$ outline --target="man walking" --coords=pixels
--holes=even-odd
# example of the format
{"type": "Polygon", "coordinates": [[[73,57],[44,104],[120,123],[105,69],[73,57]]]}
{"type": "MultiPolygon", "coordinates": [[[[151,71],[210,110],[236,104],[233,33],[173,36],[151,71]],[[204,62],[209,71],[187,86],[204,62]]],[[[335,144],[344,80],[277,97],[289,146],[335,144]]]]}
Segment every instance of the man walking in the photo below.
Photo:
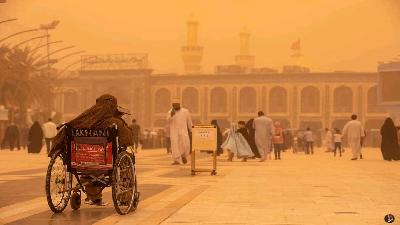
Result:
{"type": "Polygon", "coordinates": [[[132,123],[129,127],[132,131],[132,137],[134,145],[135,152],[137,153],[138,145],[139,147],[140,135],[140,128],[141,130],[139,123],[138,125],[136,119],[132,119],[132,123]]]}
{"type": "Polygon", "coordinates": [[[255,140],[258,150],[260,154],[261,158],[260,162],[262,162],[266,160],[267,156],[270,158],[271,149],[272,145],[271,140],[274,135],[274,128],[272,119],[269,118],[264,115],[264,112],[260,111],[258,113],[258,117],[254,119],[253,126],[255,130],[255,140]]]}
{"type": "Polygon", "coordinates": [[[314,137],[312,132],[310,128],[309,127],[306,130],[305,134],[304,132],[304,137],[306,144],[306,154],[314,154],[314,147],[313,149],[314,145],[314,137]]]}
{"type": "Polygon", "coordinates": [[[43,132],[46,144],[47,152],[48,155],[53,145],[53,142],[54,138],[57,134],[57,127],[55,123],[54,122],[53,123],[51,118],[49,118],[47,122],[42,125],[43,127],[43,132]]]}
{"type": "Polygon", "coordinates": [[[347,122],[343,129],[343,136],[347,136],[347,139],[350,146],[352,150],[353,158],[352,156],[351,160],[357,160],[360,155],[361,151],[361,138],[365,136],[365,133],[363,128],[361,122],[357,120],[357,115],[352,115],[351,117],[351,121],[347,122]]]}
{"type": "Polygon", "coordinates": [[[190,114],[188,110],[180,106],[179,101],[175,99],[172,104],[172,108],[169,112],[167,118],[170,128],[170,135],[172,155],[173,161],[172,165],[186,164],[190,154],[190,142],[189,133],[192,129],[192,122],[190,114]]]}

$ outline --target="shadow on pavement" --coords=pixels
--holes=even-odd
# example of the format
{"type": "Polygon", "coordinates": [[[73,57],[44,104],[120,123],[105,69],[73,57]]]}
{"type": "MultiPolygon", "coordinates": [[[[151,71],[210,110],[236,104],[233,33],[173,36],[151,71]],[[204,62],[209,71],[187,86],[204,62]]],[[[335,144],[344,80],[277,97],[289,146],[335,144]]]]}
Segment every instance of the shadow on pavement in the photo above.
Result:
{"type": "MultiPolygon", "coordinates": [[[[65,209],[63,213],[54,214],[48,209],[47,211],[33,215],[29,217],[9,223],[7,224],[18,225],[61,225],[68,224],[81,225],[92,224],[115,213],[116,213],[113,204],[111,197],[111,193],[109,192],[104,194],[104,199],[108,204],[107,206],[103,207],[90,206],[82,204],[82,208],[74,212],[69,206],[65,209]]],[[[142,201],[150,197],[167,189],[172,186],[167,185],[151,184],[146,184],[142,185],[139,185],[139,190],[141,193],[141,197],[140,201],[142,201]]],[[[140,209],[140,202],[139,206],[140,209]]]]}

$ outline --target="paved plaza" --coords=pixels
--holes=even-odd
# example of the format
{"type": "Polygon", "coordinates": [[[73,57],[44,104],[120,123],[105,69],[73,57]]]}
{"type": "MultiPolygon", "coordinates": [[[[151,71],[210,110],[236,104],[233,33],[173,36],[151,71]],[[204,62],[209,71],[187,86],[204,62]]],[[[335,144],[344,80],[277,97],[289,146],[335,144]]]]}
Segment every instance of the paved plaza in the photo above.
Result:
{"type": "MultiPolygon", "coordinates": [[[[110,189],[106,189],[104,195],[107,206],[99,207],[83,205],[79,211],[72,211],[69,206],[62,214],[53,214],[47,206],[44,191],[44,176],[49,159],[42,153],[38,155],[29,155],[24,151],[0,151],[0,223],[37,225],[50,224],[159,224],[167,225],[176,224],[255,224],[286,225],[385,225],[384,216],[390,212],[398,218],[393,224],[400,224],[400,162],[388,162],[381,160],[380,149],[364,149],[364,160],[351,161],[349,148],[341,159],[318,148],[315,155],[294,154],[290,151],[283,153],[281,161],[272,160],[261,163],[255,160],[226,162],[226,155],[219,158],[217,176],[212,176],[208,173],[200,173],[195,176],[190,176],[190,166],[170,166],[171,160],[164,150],[156,149],[142,151],[137,154],[139,188],[141,192],[141,201],[136,212],[123,216],[117,215],[112,205],[110,189]]],[[[199,166],[210,167],[210,158],[204,155],[199,161],[199,166]]]]}

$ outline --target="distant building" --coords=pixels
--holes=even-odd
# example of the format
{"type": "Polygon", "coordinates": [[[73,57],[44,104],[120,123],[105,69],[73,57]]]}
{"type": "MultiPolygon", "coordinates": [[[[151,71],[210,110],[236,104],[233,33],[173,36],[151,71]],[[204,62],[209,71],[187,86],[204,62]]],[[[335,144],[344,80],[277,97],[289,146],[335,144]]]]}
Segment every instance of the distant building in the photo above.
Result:
{"type": "Polygon", "coordinates": [[[93,104],[98,96],[105,93],[109,93],[116,96],[120,105],[130,110],[135,118],[145,127],[163,127],[166,122],[166,113],[170,109],[173,96],[180,98],[183,105],[191,111],[194,123],[208,123],[213,119],[218,119],[222,127],[228,128],[231,122],[248,119],[256,116],[257,111],[262,110],[275,120],[279,120],[287,128],[302,129],[309,127],[317,131],[326,127],[333,128],[342,128],[351,114],[357,113],[368,131],[377,132],[387,114],[386,110],[378,104],[378,73],[276,73],[254,74],[196,74],[183,76],[174,74],[153,74],[148,70],[115,70],[81,71],[78,77],[60,79],[56,91],[57,111],[62,113],[66,122],[93,104]]]}
{"type": "Polygon", "coordinates": [[[400,126],[400,93],[399,89],[400,85],[400,61],[394,62],[382,63],[378,66],[379,80],[379,86],[377,94],[378,94],[380,104],[387,109],[393,119],[395,119],[397,126],[400,126]]]}

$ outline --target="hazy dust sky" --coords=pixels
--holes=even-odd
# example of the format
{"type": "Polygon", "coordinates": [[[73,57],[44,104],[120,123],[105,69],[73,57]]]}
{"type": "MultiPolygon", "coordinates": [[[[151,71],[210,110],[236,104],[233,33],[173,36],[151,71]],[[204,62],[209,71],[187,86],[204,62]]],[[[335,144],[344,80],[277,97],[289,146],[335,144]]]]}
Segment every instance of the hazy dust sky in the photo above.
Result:
{"type": "Polygon", "coordinates": [[[3,36],[22,27],[36,27],[40,24],[56,19],[61,21],[59,26],[53,33],[53,39],[61,39],[66,42],[58,47],[74,44],[91,54],[126,53],[144,52],[149,54],[150,62],[156,73],[182,73],[183,67],[179,47],[185,43],[186,35],[186,22],[192,13],[200,23],[199,42],[205,48],[204,52],[203,67],[205,72],[212,72],[215,65],[222,64],[232,64],[239,50],[239,42],[238,33],[245,27],[252,33],[251,42],[251,53],[256,56],[256,67],[265,66],[281,70],[283,64],[290,63],[290,44],[298,38],[301,39],[304,57],[303,62],[315,71],[349,70],[358,71],[376,71],[377,61],[390,59],[400,54],[400,0],[190,0],[120,0],[116,1],[106,0],[8,0],[7,4],[0,4],[0,20],[17,17],[19,22],[0,25],[0,35],[3,36]]]}

